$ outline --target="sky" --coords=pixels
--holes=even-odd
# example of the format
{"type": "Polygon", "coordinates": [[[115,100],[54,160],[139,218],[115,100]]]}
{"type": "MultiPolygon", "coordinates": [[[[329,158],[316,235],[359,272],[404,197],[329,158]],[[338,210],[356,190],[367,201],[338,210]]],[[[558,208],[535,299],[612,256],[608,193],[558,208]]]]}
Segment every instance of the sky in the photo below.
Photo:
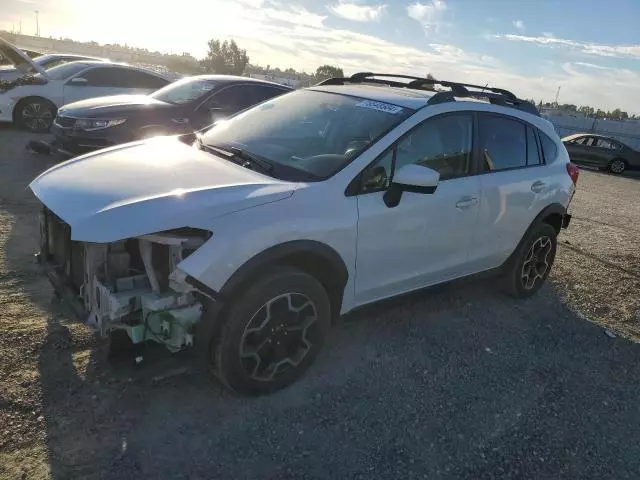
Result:
{"type": "Polygon", "coordinates": [[[604,110],[618,108],[640,115],[640,0],[432,0],[183,0],[163,3],[156,0],[110,0],[106,2],[79,0],[0,0],[0,29],[17,30],[22,21],[22,33],[35,34],[35,10],[39,11],[41,36],[61,36],[104,43],[116,42],[172,53],[189,52],[197,57],[205,56],[207,41],[212,38],[233,39],[249,53],[251,63],[313,72],[319,65],[328,63],[342,67],[347,74],[363,71],[412,74],[425,77],[429,72],[437,78],[506,88],[524,98],[553,102],[559,86],[559,103],[589,104],[604,110]]]}

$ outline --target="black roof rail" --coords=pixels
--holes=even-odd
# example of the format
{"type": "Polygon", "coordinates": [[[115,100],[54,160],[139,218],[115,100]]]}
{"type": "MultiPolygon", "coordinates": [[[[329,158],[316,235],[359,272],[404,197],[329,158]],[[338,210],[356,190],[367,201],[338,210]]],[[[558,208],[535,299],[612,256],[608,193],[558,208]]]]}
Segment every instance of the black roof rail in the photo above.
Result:
{"type": "Polygon", "coordinates": [[[343,85],[347,83],[364,83],[379,84],[388,86],[421,90],[434,91],[436,85],[450,89],[451,90],[438,92],[430,98],[427,104],[431,105],[448,102],[456,101],[456,97],[461,98],[467,98],[488,99],[489,103],[517,109],[534,115],[539,116],[539,112],[535,105],[525,100],[519,98],[513,93],[505,89],[458,82],[444,81],[434,79],[398,74],[390,74],[367,72],[358,72],[349,77],[334,77],[321,82],[316,85],[343,85]],[[393,79],[411,80],[408,82],[397,81],[393,79]]]}

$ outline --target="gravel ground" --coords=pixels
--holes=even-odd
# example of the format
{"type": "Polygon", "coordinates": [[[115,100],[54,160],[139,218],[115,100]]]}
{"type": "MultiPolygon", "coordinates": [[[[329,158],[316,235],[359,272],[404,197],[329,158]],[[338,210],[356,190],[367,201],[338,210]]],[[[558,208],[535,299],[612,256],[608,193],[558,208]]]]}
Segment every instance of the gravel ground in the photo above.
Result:
{"type": "Polygon", "coordinates": [[[551,282],[534,298],[519,303],[497,293],[491,280],[453,285],[384,303],[345,318],[333,330],[326,348],[311,371],[293,387],[266,398],[238,398],[194,373],[154,382],[157,371],[182,366],[182,358],[169,358],[158,352],[158,363],[137,370],[127,364],[108,365],[97,352],[86,326],[69,321],[32,261],[38,238],[35,201],[25,185],[51,162],[22,150],[28,134],[5,128],[0,129],[0,441],[0,478],[106,479],[175,478],[348,478],[353,479],[440,478],[463,479],[523,478],[640,479],[640,393],[635,385],[640,374],[640,346],[624,338],[640,340],[640,283],[639,206],[640,180],[582,171],[573,207],[574,219],[569,230],[564,232],[551,282]],[[605,335],[603,325],[619,335],[605,335]]]}

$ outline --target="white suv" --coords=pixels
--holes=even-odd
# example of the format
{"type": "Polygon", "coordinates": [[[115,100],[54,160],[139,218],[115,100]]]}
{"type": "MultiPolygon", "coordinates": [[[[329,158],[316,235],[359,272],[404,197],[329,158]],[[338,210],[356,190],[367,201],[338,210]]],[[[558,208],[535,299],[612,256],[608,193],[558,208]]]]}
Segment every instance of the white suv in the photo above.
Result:
{"type": "Polygon", "coordinates": [[[550,123],[539,116],[534,106],[505,90],[410,77],[363,73],[347,78],[337,78],[263,102],[215,125],[205,133],[184,137],[165,137],[121,145],[79,157],[49,169],[29,185],[43,204],[41,261],[58,292],[73,301],[87,323],[104,337],[125,333],[136,346],[153,339],[174,351],[193,345],[201,350],[217,376],[234,391],[255,394],[277,390],[297,379],[314,361],[333,319],[362,305],[469,275],[495,270],[509,292],[521,298],[534,294],[546,280],[554,260],[557,235],[571,220],[567,212],[579,173],[550,123]]]}

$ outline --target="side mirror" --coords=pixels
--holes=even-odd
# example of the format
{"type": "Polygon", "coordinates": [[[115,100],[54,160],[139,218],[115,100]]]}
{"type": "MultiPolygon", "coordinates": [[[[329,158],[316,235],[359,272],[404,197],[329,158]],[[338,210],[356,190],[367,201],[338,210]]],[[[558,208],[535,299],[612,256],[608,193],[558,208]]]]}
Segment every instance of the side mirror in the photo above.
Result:
{"type": "Polygon", "coordinates": [[[76,77],[72,79],[71,78],[70,83],[73,84],[78,85],[82,85],[88,83],[88,81],[86,78],[80,77],[76,77]]]}
{"type": "Polygon", "coordinates": [[[438,186],[440,173],[430,168],[414,164],[410,164],[402,167],[396,171],[389,189],[384,193],[383,199],[386,205],[391,208],[398,205],[404,191],[425,194],[433,194],[438,186]]]}

